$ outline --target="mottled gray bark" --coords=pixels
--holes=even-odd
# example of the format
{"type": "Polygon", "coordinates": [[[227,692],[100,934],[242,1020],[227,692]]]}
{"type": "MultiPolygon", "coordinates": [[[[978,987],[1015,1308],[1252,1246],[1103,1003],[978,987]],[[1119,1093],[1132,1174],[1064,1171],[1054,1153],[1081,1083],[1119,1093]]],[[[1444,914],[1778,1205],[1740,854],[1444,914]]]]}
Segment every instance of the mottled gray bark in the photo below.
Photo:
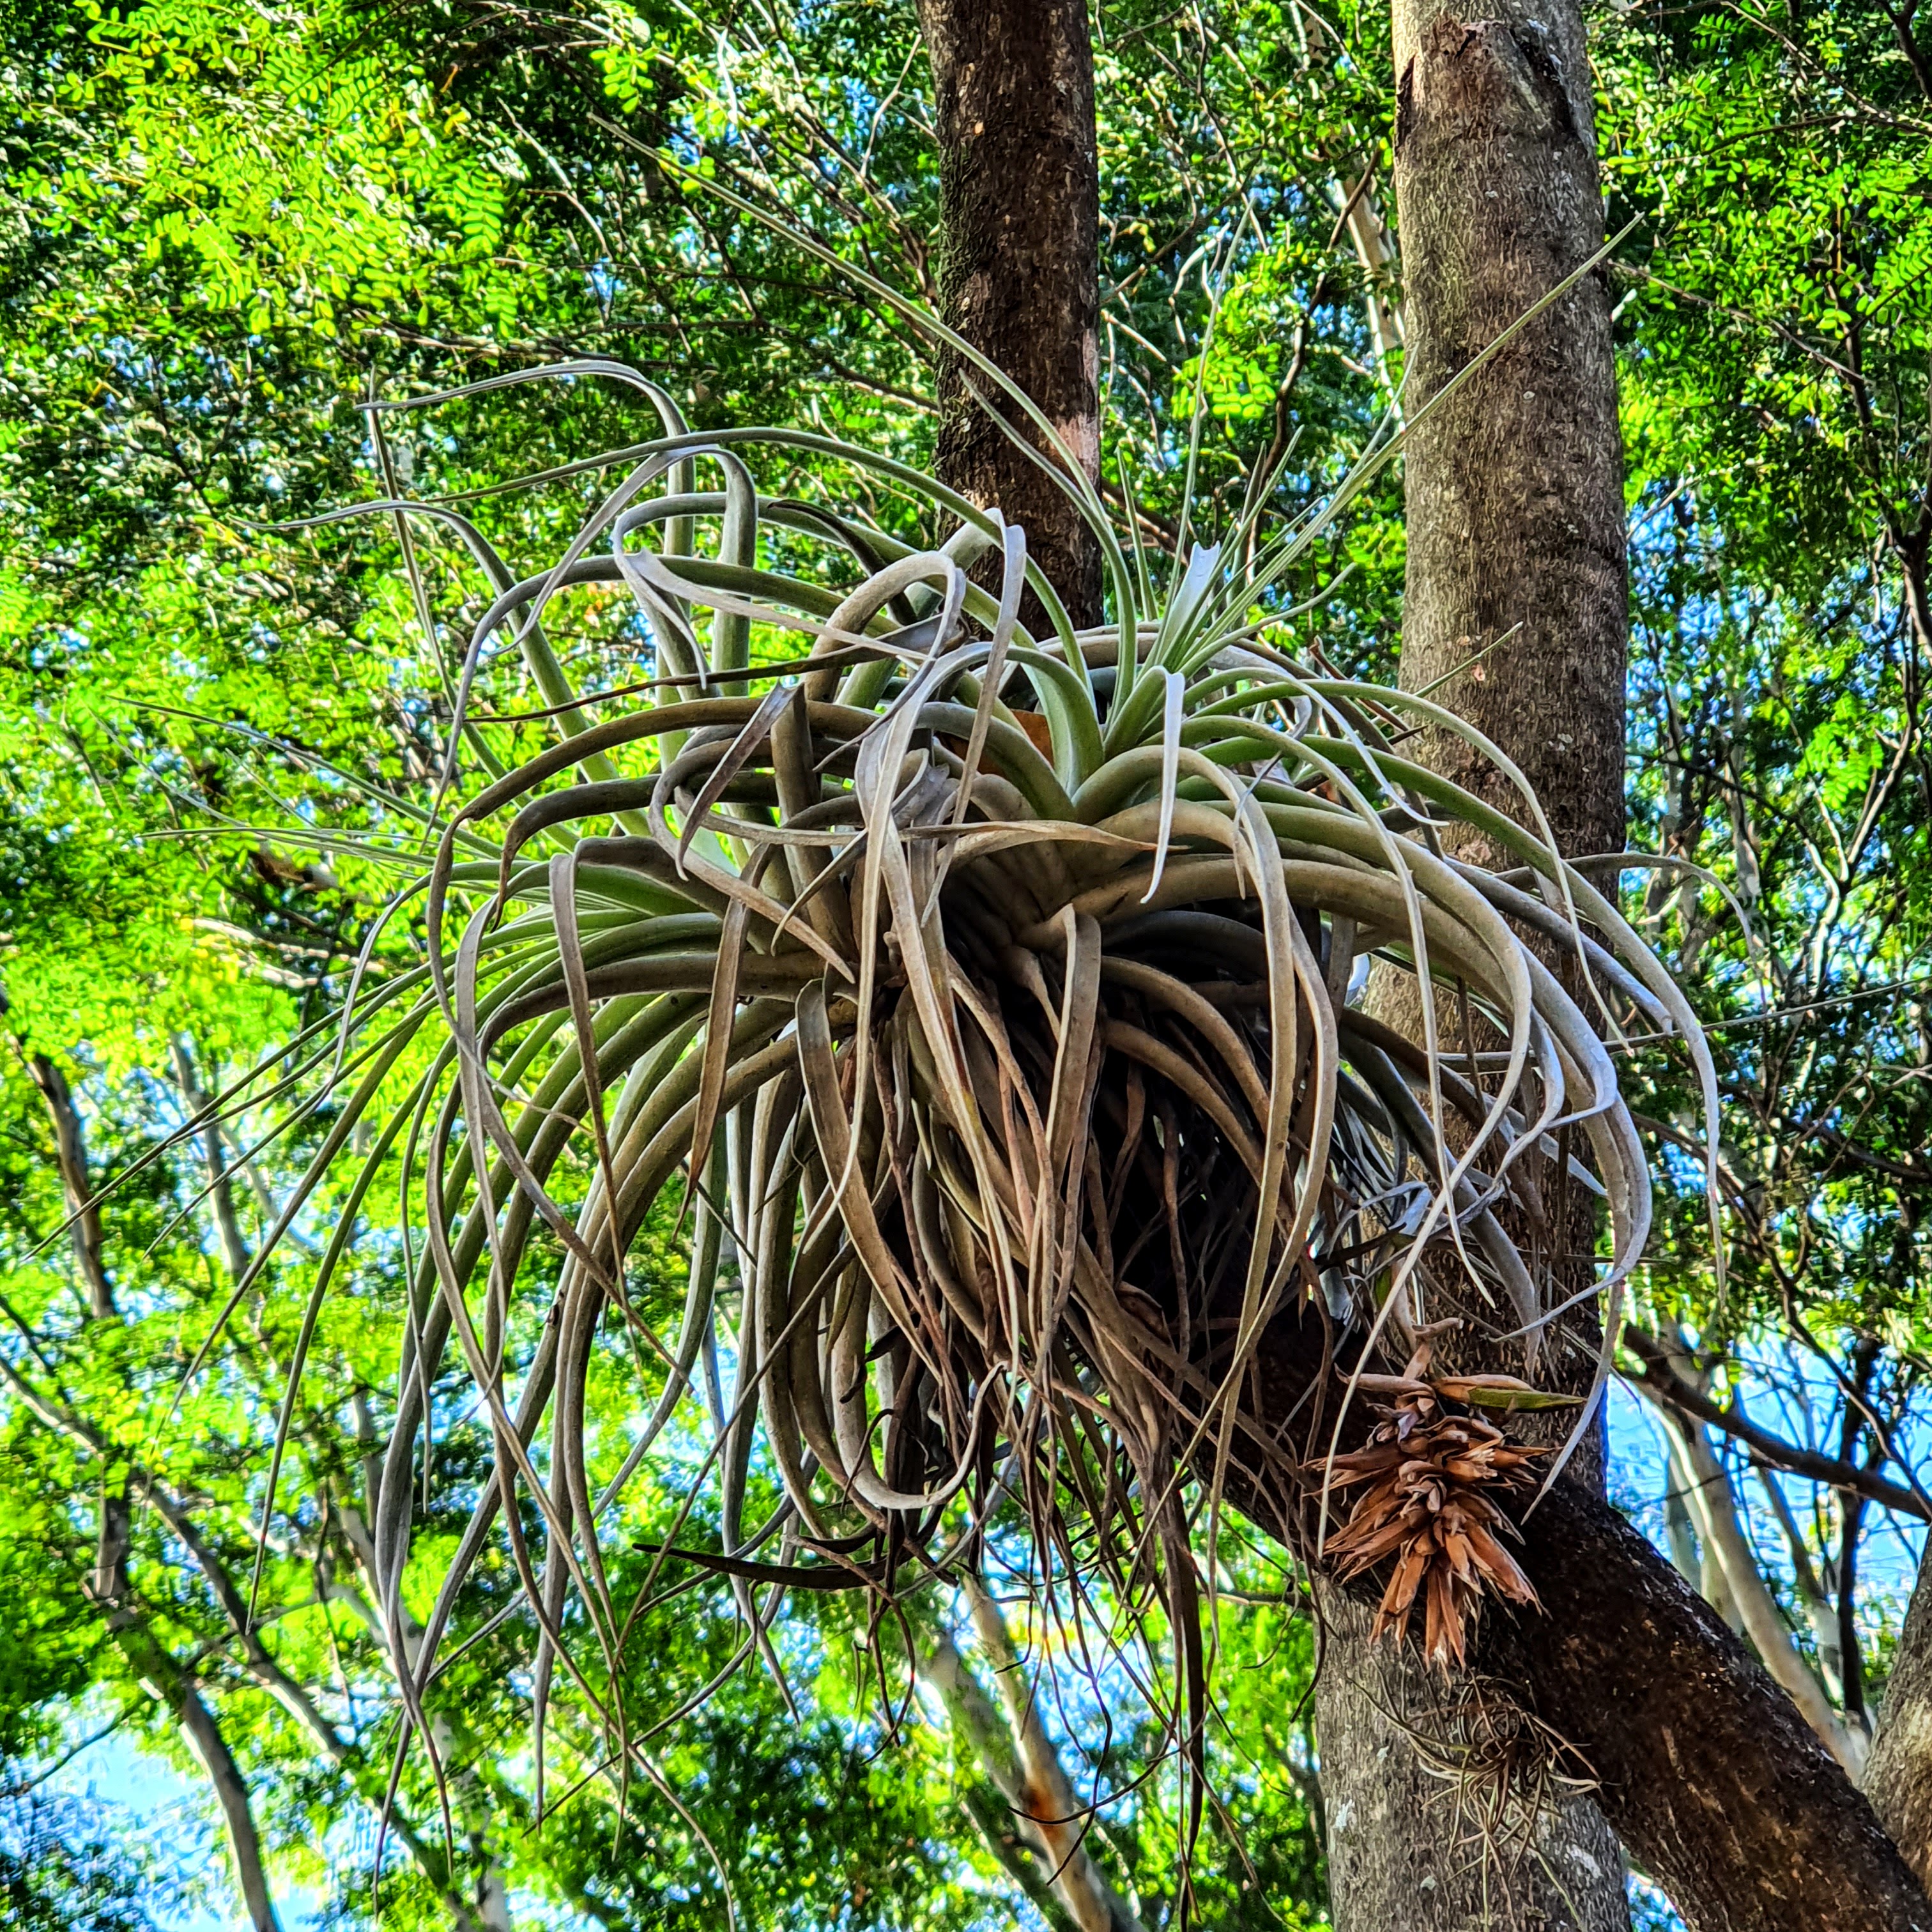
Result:
{"type": "MultiPolygon", "coordinates": [[[[918,14],[934,71],[942,221],[939,280],[944,320],[1034,400],[1090,478],[1098,478],[1098,174],[1091,44],[1085,0],[919,0],[918,14]]],[[[1064,493],[968,393],[968,380],[1036,449],[1044,440],[1012,403],[992,394],[988,380],[949,354],[940,361],[938,471],[943,481],[1024,526],[1030,548],[1078,627],[1102,622],[1102,579],[1098,544],[1064,493]]]]}
{"type": "Polygon", "coordinates": [[[1576,1928],[1576,1932],[1623,1932],[1628,1924],[1622,1851],[1600,1810],[1590,1800],[1552,1788],[1550,1804],[1539,1808],[1522,1792],[1486,1838],[1479,1823],[1490,1790],[1450,1775],[1461,1761],[1456,1701],[1470,1687],[1367,1640],[1372,1611],[1330,1591],[1324,1604],[1329,1645],[1318,1712],[1322,1780],[1328,1810],[1328,1856],[1333,1914],[1339,1932],[1420,1932],[1431,1928],[1576,1928]]]}

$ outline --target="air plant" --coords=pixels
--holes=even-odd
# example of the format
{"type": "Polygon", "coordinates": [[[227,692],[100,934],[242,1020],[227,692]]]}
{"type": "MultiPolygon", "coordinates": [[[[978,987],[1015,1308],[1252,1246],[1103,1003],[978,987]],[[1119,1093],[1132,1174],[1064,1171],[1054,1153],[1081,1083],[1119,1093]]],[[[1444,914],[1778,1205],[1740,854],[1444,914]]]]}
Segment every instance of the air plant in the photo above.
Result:
{"type": "Polygon", "coordinates": [[[368,509],[436,521],[469,546],[493,592],[455,681],[451,770],[466,742],[493,778],[434,823],[434,859],[391,908],[422,902],[428,964],[354,993],[319,1066],[337,1110],[282,1227],[373,1124],[316,1284],[302,1347],[375,1180],[401,1148],[410,1300],[373,1527],[382,1598],[415,1734],[434,1750],[422,1703],[458,1592],[500,1533],[537,1624],[537,1723],[560,1669],[598,1708],[666,1567],[692,1563],[730,1580],[752,1656],[784,1590],[865,1589],[890,1602],[973,1562],[995,1516],[1016,1510],[1070,1574],[1106,1573],[1124,1600],[1157,1602],[1174,1636],[1188,1749],[1201,1748],[1202,1670],[1194,1538],[1232,1490],[1312,1559],[1395,1566],[1383,1621],[1400,1630],[1419,1595],[1432,1652],[1457,1658],[1484,1592],[1528,1597],[1497,1536],[1526,1454],[1464,1410],[1530,1402],[1535,1390],[1421,1379],[1437,1285],[1452,1274],[1536,1360],[1558,1297],[1511,1230],[1538,1226],[1553,1178],[1599,1191],[1610,1224],[1596,1394],[1650,1217],[1646,1164],[1604,1042],[1623,1012],[1703,1048],[1685,1000],[1611,904],[1557,855],[1534,798],[1498,753],[1522,809],[1504,814],[1403,755],[1412,727],[1474,734],[1432,700],[1335,675],[1298,653],[1284,587],[1333,511],[1259,542],[1258,503],[1219,548],[1194,548],[1168,576],[1121,544],[1070,464],[1107,562],[1112,621],[1076,631],[1014,526],[906,466],[802,431],[687,431],[667,395],[620,364],[579,362],[528,375],[616,377],[650,398],[664,433],[602,460],[625,472],[550,568],[518,577],[457,507],[388,500],[368,509]],[[428,1395],[454,1350],[472,1381],[495,1462],[419,1642],[401,1610],[428,1395]],[[692,1516],[654,1556],[646,1598],[619,1600],[603,1540],[610,1510],[704,1370],[720,1374],[709,1462],[716,1543],[692,1516]],[[650,640],[647,680],[622,693],[573,690],[545,638],[549,608],[584,584],[628,586],[650,640]],[[749,459],[760,448],[848,462],[922,507],[935,540],[925,548],[826,505],[759,491],[749,459]],[[505,770],[466,715],[485,652],[514,646],[543,697],[556,742],[505,770]],[[688,1232],[688,1276],[675,1333],[654,1328],[633,1266],[639,1230],[665,1199],[688,1232]],[[599,1442],[586,1417],[598,1335],[615,1320],[647,1360],[627,1442],[599,1442]],[[1413,1037],[1348,1004],[1365,958],[1421,982],[1413,1037]],[[1437,1039],[1434,988],[1452,987],[1493,1036],[1480,1066],[1437,1039]],[[1448,856],[1466,829],[1508,856],[1506,872],[1448,856]],[[560,1273],[530,1265],[539,1223],[562,1251],[560,1273]],[[783,1499],[754,1520],[754,1461],[783,1499]],[[1531,941],[1573,961],[1574,998],[1531,941]]]}

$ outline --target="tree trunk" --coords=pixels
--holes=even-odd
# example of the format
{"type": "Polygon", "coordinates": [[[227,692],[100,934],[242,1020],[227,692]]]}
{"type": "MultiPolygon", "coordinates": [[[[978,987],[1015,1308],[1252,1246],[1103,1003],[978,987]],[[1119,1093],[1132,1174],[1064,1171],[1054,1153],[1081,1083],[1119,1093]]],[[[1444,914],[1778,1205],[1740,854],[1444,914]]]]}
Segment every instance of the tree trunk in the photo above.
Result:
{"type": "Polygon", "coordinates": [[[1324,1592],[1324,1654],[1317,1694],[1321,1771],[1328,1814],[1328,1855],[1332,1917],[1339,1932],[1419,1932],[1427,1928],[1495,1927],[1499,1931],[1622,1932],[1629,1924],[1622,1851],[1600,1808],[1586,1796],[1560,1796],[1552,1807],[1503,1818],[1486,1842],[1477,1826],[1478,1794],[1451,1774],[1462,1757],[1462,1698],[1468,1685],[1422,1666],[1413,1653],[1369,1642],[1373,1611],[1331,1589],[1324,1592]]]}
{"type": "MultiPolygon", "coordinates": [[[[1090,478],[1098,478],[1098,172],[1091,46],[1085,0],[919,0],[918,13],[934,78],[942,227],[939,281],[944,321],[1004,371],[1038,405],[1090,478]]],[[[940,362],[938,472],[942,481],[1025,527],[1030,548],[1078,628],[1103,620],[1099,544],[1064,491],[971,395],[968,382],[1036,450],[1046,446],[1036,429],[955,355],[940,362]]],[[[1028,623],[1042,621],[1030,596],[1028,623]]]]}
{"type": "Polygon", "coordinates": [[[247,1785],[213,1717],[194,1684],[184,1682],[170,1696],[184,1735],[208,1774],[224,1814],[236,1862],[237,1876],[252,1932],[279,1932],[279,1924],[252,1814],[247,1785]]]}
{"type": "MultiPolygon", "coordinates": [[[[1600,279],[1588,279],[1511,343],[1452,404],[1414,430],[1406,456],[1407,558],[1401,682],[1453,707],[1522,770],[1570,856],[1622,849],[1626,592],[1622,457],[1608,302],[1600,279]]],[[[1434,0],[1394,0],[1398,100],[1394,179],[1402,256],[1406,409],[1411,415],[1602,243],[1603,228],[1583,24],[1574,0],[1533,8],[1515,1],[1468,20],[1434,0]]],[[[1429,1724],[1442,1719],[1443,1687],[1412,1654],[1370,1654],[1368,1618],[1330,1589],[1323,1594],[1331,1628],[1318,1711],[1330,1819],[1330,1894],[1340,1932],[1498,1924],[1607,1929],[1628,1924],[1622,1858],[1600,1815],[1587,1796],[1561,1798],[1526,1837],[1485,1846],[1450,1826],[1450,1792],[1430,1762],[1429,1724]]],[[[1545,1384],[1582,1385],[1588,1373],[1584,1336],[1558,1338],[1553,1359],[1532,1370],[1520,1345],[1485,1342],[1483,1310],[1469,1308],[1468,1328],[1441,1351],[1458,1369],[1532,1371],[1545,1384]]],[[[1588,1206],[1574,1201],[1540,1260],[1556,1300],[1586,1284],[1594,1234],[1588,1206]]],[[[1516,815],[1525,807],[1491,763],[1451,734],[1426,736],[1424,759],[1516,815]]],[[[1371,991],[1377,1006],[1416,997],[1402,980],[1371,991]]],[[[1600,1461],[1580,1456],[1580,1474],[1600,1482],[1600,1461]]]]}
{"type": "MultiPolygon", "coordinates": [[[[1543,1602],[1543,1614],[1489,1621],[1479,1667],[1526,1687],[1535,1710],[1581,1754],[1600,1782],[1599,1800],[1610,1824],[1696,1932],[1932,1932],[1932,1907],[1873,1810],[1791,1703],[1714,1613],[1636,1531],[1599,1498],[1566,1480],[1557,1484],[1530,1520],[1521,1562],[1543,1602]]],[[[1929,1814],[1921,1785],[1918,1832],[1929,1814]]]]}
{"type": "Polygon", "coordinates": [[[997,1708],[944,1628],[920,1639],[920,1672],[940,1695],[958,1737],[970,1750],[1008,1810],[989,1839],[998,1856],[1004,1835],[1017,1832],[1034,1855],[1046,1880],[1041,1888],[1067,1923],[1081,1932],[1142,1932],[1138,1918],[1111,1886],[1088,1848],[1091,1820],[1072,1787],[1041,1719],[1037,1687],[1028,1679],[998,1606],[976,1577],[965,1582],[976,1630],[997,1676],[1001,1708],[997,1708]]]}
{"type": "Polygon", "coordinates": [[[1738,1618],[1768,1672],[1784,1688],[1809,1725],[1856,1781],[1864,1757],[1802,1655],[1762,1575],[1741,1522],[1730,1479],[1700,1424],[1664,1413],[1661,1419],[1688,1478],[1687,1499],[1707,1554],[1714,1557],[1723,1574],[1726,1594],[1736,1608],[1738,1618]]]}
{"type": "Polygon", "coordinates": [[[1865,1789],[1876,1810],[1922,1882],[1932,1888],[1932,1564],[1922,1563],[1884,1692],[1866,1772],[1865,1789]]]}
{"type": "MultiPolygon", "coordinates": [[[[128,1568],[132,1535],[131,1473],[124,1467],[116,1473],[109,1444],[95,1439],[89,1443],[104,1468],[94,1567],[86,1588],[110,1636],[134,1672],[166,1704],[207,1774],[226,1822],[251,1932],[280,1932],[246,1783],[190,1668],[185,1670],[148,1628],[135,1598],[128,1568]]],[[[28,1071],[43,1100],[52,1130],[76,1268],[87,1290],[90,1322],[104,1324],[119,1319],[112,1287],[104,1264],[102,1220],[93,1198],[83,1126],[68,1082],[51,1058],[38,1053],[26,1057],[28,1071]]]]}
{"type": "MultiPolygon", "coordinates": [[[[1601,276],[1589,277],[1508,346],[1445,410],[1416,429],[1406,458],[1407,560],[1401,680],[1411,689],[1435,682],[1492,646],[1498,647],[1435,694],[1517,762],[1547,811],[1559,844],[1572,856],[1622,849],[1626,615],[1623,471],[1608,296],[1601,276]]],[[[1395,173],[1407,334],[1406,401],[1412,413],[1603,242],[1604,233],[1583,26],[1576,4],[1505,6],[1468,21],[1427,0],[1396,0],[1395,40],[1400,80],[1395,173]]],[[[1480,794],[1522,806],[1486,761],[1457,740],[1438,736],[1429,747],[1442,770],[1480,794]]]]}
{"type": "MultiPolygon", "coordinates": [[[[1541,1608],[1485,1614],[1467,1673],[1430,1680],[1406,1670],[1389,1649],[1359,1649],[1361,1712],[1322,1736],[1323,1790],[1330,1826],[1331,1888],[1369,1932],[1421,1932],[1448,1922],[1459,1932],[1506,1932],[1552,1907],[1574,1924],[1584,1912],[1569,1877],[1586,1880],[1605,1823],[1696,1932],[1932,1932],[1932,1905],[1863,1796],[1781,1690],[1695,1589],[1588,1484],[1563,1477],[1528,1515],[1518,1558],[1541,1608]],[[1456,1878],[1489,1779],[1413,1775],[1419,1732],[1437,1773],[1448,1770],[1472,1690],[1496,1706],[1502,1692],[1534,1722],[1517,1727],[1518,1792],[1534,1778],[1538,1759],[1593,1785],[1599,1817],[1586,1834],[1561,1814],[1523,1846],[1520,1832],[1507,1833],[1487,1894],[1456,1878]],[[1442,1900],[1460,1894],[1466,1916],[1448,1918],[1442,1900]],[[1564,1750],[1524,1750],[1539,1737],[1564,1750]]],[[[1263,1339],[1253,1420],[1261,1430],[1286,1430],[1322,1356],[1301,1324],[1283,1319],[1263,1339]]],[[[1227,1493],[1248,1515],[1291,1547],[1300,1542],[1305,1499],[1292,1476],[1232,1466],[1227,1493]]]]}
{"type": "MultiPolygon", "coordinates": [[[[250,1258],[235,1204],[231,1178],[220,1123],[212,1117],[207,1120],[201,1136],[208,1177],[208,1186],[225,1264],[232,1278],[238,1282],[248,1269],[250,1258]]],[[[176,1036],[170,1046],[175,1077],[190,1121],[199,1120],[210,1108],[211,1101],[200,1086],[192,1047],[186,1036],[176,1036]]]]}
{"type": "Polygon", "coordinates": [[[26,1059],[29,1076],[41,1094],[55,1137],[57,1162],[70,1220],[68,1234],[77,1269],[87,1289],[90,1315],[97,1321],[116,1318],[116,1303],[104,1260],[102,1223],[98,1207],[92,1199],[82,1127],[70,1087],[56,1063],[44,1053],[34,1053],[26,1059]]]}
{"type": "Polygon", "coordinates": [[[1406,345],[1405,323],[1400,302],[1400,256],[1379,210],[1372,179],[1346,177],[1330,185],[1330,198],[1338,207],[1363,274],[1364,309],[1372,362],[1378,377],[1392,390],[1396,384],[1395,358],[1406,345]]]}

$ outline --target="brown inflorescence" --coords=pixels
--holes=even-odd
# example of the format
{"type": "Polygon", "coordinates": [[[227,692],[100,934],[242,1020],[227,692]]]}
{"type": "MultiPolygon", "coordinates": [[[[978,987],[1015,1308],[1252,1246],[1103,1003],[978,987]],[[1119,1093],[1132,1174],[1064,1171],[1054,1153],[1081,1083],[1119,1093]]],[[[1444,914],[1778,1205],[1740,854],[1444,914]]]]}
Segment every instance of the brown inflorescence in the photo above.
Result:
{"type": "Polygon", "coordinates": [[[1523,1484],[1529,1465],[1549,1450],[1512,1441],[1493,1424],[1448,1405],[1436,1391],[1419,1382],[1387,1408],[1364,1448],[1314,1467],[1338,1490],[1365,1485],[1342,1528],[1327,1539],[1326,1553],[1346,1582],[1393,1557],[1394,1565],[1379,1605],[1372,1636],[1402,1637],[1419,1598],[1424,1611],[1424,1654],[1444,1668],[1466,1661],[1467,1639],[1486,1592],[1528,1606],[1537,1604],[1534,1591],[1501,1539],[1518,1533],[1496,1498],[1523,1484]]]}

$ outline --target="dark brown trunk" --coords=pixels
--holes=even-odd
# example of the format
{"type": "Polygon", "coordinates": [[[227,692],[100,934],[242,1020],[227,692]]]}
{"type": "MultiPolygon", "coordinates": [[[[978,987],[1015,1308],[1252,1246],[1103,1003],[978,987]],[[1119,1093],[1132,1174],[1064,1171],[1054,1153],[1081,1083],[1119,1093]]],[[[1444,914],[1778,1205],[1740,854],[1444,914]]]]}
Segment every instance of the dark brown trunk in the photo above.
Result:
{"type": "MultiPolygon", "coordinates": [[[[918,11],[934,80],[942,224],[939,278],[944,320],[1009,376],[1038,405],[1090,478],[1098,478],[1098,176],[1091,46],[1085,0],[919,0],[918,11]]],[[[1036,450],[1046,448],[1038,430],[958,357],[946,354],[940,363],[938,471],[942,481],[1025,527],[1030,548],[1078,628],[1103,620],[1100,548],[1066,494],[969,393],[969,382],[1036,450]]]]}
{"type": "Polygon", "coordinates": [[[1491,1619],[1483,1667],[1526,1685],[1534,1708],[1581,1753],[1600,1782],[1600,1802],[1610,1823],[1696,1932],[1928,1932],[1932,1907],[1874,1812],[1783,1693],[1748,1655],[1738,1638],[1639,1533],[1600,1499],[1564,1480],[1532,1516],[1522,1564],[1543,1600],[1544,1614],[1511,1624],[1491,1619]]]}
{"type": "MultiPolygon", "coordinates": [[[[1416,428],[1406,455],[1407,559],[1401,682],[1449,705],[1522,769],[1570,856],[1622,849],[1625,624],[1622,470],[1608,301],[1593,277],[1515,339],[1444,409],[1416,428]]],[[[1468,19],[1432,0],[1395,0],[1394,28],[1399,85],[1395,176],[1406,331],[1406,398],[1411,416],[1602,244],[1603,229],[1582,22],[1576,4],[1504,5],[1468,19]]],[[[1440,1682],[1413,1655],[1372,1652],[1365,1615],[1327,1591],[1332,1635],[1318,1707],[1334,1917],[1341,1932],[1500,1924],[1606,1931],[1628,1924],[1622,1858],[1604,1816],[1588,1797],[1564,1797],[1541,1816],[1534,1834],[1484,1848],[1459,1826],[1429,1739],[1456,1721],[1440,1682]]],[[[1493,1316],[1472,1304],[1462,1332],[1440,1345],[1445,1365],[1531,1374],[1545,1386],[1587,1387],[1594,1338],[1572,1329],[1532,1364],[1520,1343],[1486,1340],[1493,1316]]],[[[1587,1283],[1594,1232],[1588,1204],[1574,1197],[1532,1256],[1555,1302],[1587,1283]]],[[[1424,758],[1516,816],[1526,807],[1492,761],[1451,733],[1426,734],[1424,758]]],[[[1414,982],[1394,976],[1372,988],[1372,1006],[1414,1006],[1414,982]]],[[[1456,1002],[1443,1000],[1444,1040],[1459,1040],[1456,1002]]],[[[1584,1454],[1578,1472],[1600,1483],[1600,1457],[1584,1454]]]]}
{"type": "Polygon", "coordinates": [[[1880,1818],[1921,1880],[1932,1888],[1932,1564],[1922,1564],[1886,1684],[1864,1787],[1880,1818]]]}

